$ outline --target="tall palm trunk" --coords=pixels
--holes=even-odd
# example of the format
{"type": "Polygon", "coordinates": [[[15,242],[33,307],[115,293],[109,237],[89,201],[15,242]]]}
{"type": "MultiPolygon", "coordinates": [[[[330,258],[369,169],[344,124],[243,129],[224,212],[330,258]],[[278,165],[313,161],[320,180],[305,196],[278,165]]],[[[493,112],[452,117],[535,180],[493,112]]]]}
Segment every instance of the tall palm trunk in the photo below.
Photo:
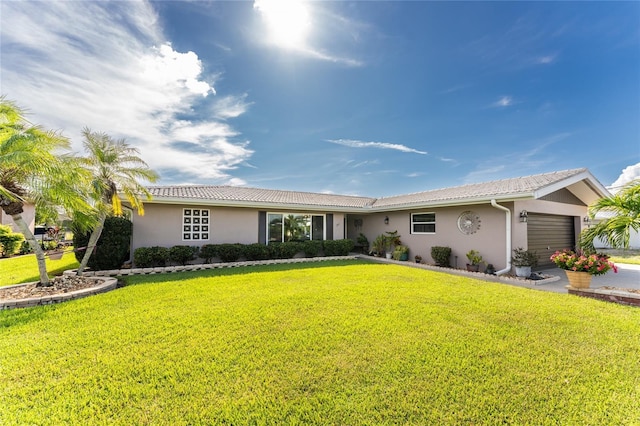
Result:
{"type": "Polygon", "coordinates": [[[14,222],[18,227],[25,238],[34,251],[37,261],[40,278],[39,286],[47,287],[51,285],[46,268],[46,264],[44,251],[29,228],[28,224],[24,220],[21,214],[13,214],[12,218],[14,222]]]}
{"type": "Polygon", "coordinates": [[[88,241],[86,249],[79,267],[77,273],[78,276],[82,276],[90,258],[92,254],[101,235],[104,228],[104,224],[107,216],[105,212],[100,212],[97,225],[93,230],[88,241]]]}

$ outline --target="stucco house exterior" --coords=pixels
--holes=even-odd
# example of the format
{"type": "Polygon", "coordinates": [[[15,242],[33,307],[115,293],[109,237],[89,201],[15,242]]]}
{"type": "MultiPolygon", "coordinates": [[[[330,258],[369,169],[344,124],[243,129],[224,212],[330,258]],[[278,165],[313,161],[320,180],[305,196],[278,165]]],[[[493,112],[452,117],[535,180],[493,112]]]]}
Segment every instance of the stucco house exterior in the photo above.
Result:
{"type": "Polygon", "coordinates": [[[404,245],[409,247],[411,257],[418,254],[430,261],[431,246],[447,246],[452,248],[452,266],[464,267],[467,252],[472,249],[479,251],[485,262],[493,264],[499,272],[511,269],[510,260],[513,248],[522,247],[538,251],[541,268],[552,266],[548,258],[555,250],[574,247],[580,232],[587,224],[584,220],[589,204],[610,193],[587,169],[581,168],[381,198],[377,198],[225,186],[149,186],[153,200],[145,202],[145,216],[132,215],[133,226],[132,251],[139,247],[233,243],[268,243],[288,240],[283,223],[295,220],[303,231],[296,239],[333,240],[347,238],[355,240],[361,232],[371,241],[384,232],[397,230],[404,245]]]}
{"type": "MultiPolygon", "coordinates": [[[[27,203],[23,206],[23,210],[22,217],[28,225],[30,230],[33,232],[35,227],[35,205],[27,203]]],[[[14,222],[11,216],[7,215],[1,208],[0,210],[0,224],[9,226],[12,228],[12,232],[21,233],[17,226],[14,222]]]]}

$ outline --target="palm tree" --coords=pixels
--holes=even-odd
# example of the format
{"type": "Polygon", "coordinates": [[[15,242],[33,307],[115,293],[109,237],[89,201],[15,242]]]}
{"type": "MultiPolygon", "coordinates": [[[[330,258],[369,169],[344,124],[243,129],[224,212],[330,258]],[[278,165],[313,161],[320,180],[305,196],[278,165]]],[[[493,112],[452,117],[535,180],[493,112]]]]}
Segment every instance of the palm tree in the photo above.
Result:
{"type": "Polygon", "coordinates": [[[640,231],[640,180],[636,179],[625,186],[617,193],[609,197],[603,198],[590,207],[589,212],[592,219],[598,212],[613,214],[612,216],[605,219],[583,231],[580,238],[580,244],[582,248],[588,251],[594,251],[594,239],[599,238],[605,240],[612,248],[629,248],[629,243],[631,230],[640,231]]]}
{"type": "Polygon", "coordinates": [[[97,219],[96,224],[91,233],[86,250],[78,269],[78,275],[82,275],[84,270],[103,231],[105,220],[109,214],[122,215],[122,206],[119,194],[123,195],[138,214],[143,215],[144,211],[141,195],[145,195],[147,199],[151,199],[151,193],[139,182],[139,178],[154,183],[158,177],[139,156],[139,151],[131,147],[122,139],[114,141],[111,137],[104,133],[93,132],[86,128],[83,131],[84,141],[83,145],[89,156],[84,159],[85,167],[91,172],[91,192],[97,219]]]}
{"type": "Polygon", "coordinates": [[[83,169],[79,168],[75,158],[69,154],[60,154],[61,150],[69,149],[69,141],[58,133],[44,130],[28,122],[24,117],[23,111],[13,103],[0,96],[0,206],[5,213],[10,216],[35,252],[38,265],[41,286],[49,286],[50,282],[46,269],[45,254],[22,216],[26,201],[34,203],[39,211],[53,213],[57,206],[64,206],[69,209],[81,211],[89,207],[84,201],[82,192],[78,187],[84,180],[83,169]]]}

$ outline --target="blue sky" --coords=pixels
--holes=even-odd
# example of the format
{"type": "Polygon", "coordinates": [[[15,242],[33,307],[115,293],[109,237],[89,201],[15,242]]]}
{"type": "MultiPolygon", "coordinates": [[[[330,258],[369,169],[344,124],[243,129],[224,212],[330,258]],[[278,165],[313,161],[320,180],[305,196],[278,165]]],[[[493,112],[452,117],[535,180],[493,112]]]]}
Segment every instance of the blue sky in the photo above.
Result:
{"type": "Polygon", "coordinates": [[[141,151],[142,156],[161,176],[160,184],[222,184],[379,197],[585,166],[606,186],[640,176],[640,2],[301,2],[260,0],[228,2],[179,1],[141,2],[116,1],[0,2],[0,93],[29,110],[29,120],[64,133],[81,152],[81,129],[86,126],[126,140],[141,151]]]}

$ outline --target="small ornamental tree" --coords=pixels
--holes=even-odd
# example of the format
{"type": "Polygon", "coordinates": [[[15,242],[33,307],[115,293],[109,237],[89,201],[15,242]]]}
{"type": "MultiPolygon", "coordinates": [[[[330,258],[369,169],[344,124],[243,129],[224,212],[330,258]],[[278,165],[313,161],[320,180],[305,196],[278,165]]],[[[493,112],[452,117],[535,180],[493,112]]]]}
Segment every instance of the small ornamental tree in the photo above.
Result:
{"type": "MultiPolygon", "coordinates": [[[[124,218],[111,216],[105,219],[103,230],[95,246],[93,255],[89,258],[88,267],[94,270],[105,270],[118,269],[130,258],[130,247],[132,232],[132,222],[124,218]]],[[[84,233],[76,229],[74,233],[73,243],[75,248],[75,256],[78,261],[82,260],[85,254],[90,237],[90,233],[84,233]]]]}

